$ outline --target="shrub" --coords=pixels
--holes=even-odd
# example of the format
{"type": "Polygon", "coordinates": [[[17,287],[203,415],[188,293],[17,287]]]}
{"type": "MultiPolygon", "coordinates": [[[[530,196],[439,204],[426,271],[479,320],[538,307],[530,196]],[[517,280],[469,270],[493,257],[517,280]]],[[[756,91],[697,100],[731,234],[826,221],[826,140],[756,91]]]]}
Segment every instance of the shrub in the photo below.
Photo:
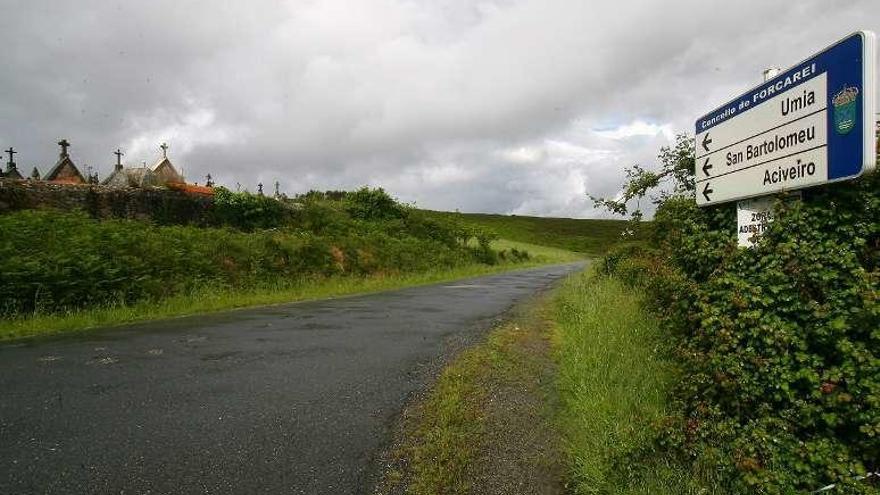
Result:
{"type": "Polygon", "coordinates": [[[285,220],[285,205],[273,198],[246,192],[233,192],[223,187],[218,187],[214,189],[213,219],[215,224],[231,226],[242,230],[251,231],[257,229],[276,228],[282,225],[285,220]]]}
{"type": "Polygon", "coordinates": [[[300,230],[314,233],[320,235],[326,235],[330,234],[341,235],[347,232],[355,230],[354,222],[342,209],[332,203],[315,200],[309,200],[298,204],[298,209],[291,214],[290,224],[300,230]]]}
{"type": "Polygon", "coordinates": [[[774,221],[753,250],[736,248],[735,205],[699,208],[688,194],[662,198],[655,219],[652,248],[630,248],[606,256],[601,267],[633,285],[644,287],[669,336],[677,343],[677,354],[687,377],[678,385],[674,397],[680,413],[669,419],[659,438],[662,443],[677,450],[698,472],[707,473],[735,493],[789,493],[814,490],[830,483],[840,483],[855,493],[876,493],[877,489],[856,479],[880,468],[880,249],[880,176],[873,174],[851,182],[803,191],[803,201],[776,201],[774,221]]]}
{"type": "Polygon", "coordinates": [[[346,211],[350,214],[352,218],[359,220],[386,220],[406,217],[405,208],[389,195],[381,188],[373,189],[366,187],[362,187],[356,191],[348,194],[345,199],[346,203],[346,211]]]}
{"type": "Polygon", "coordinates": [[[508,250],[502,250],[498,252],[498,257],[500,260],[516,262],[522,262],[530,260],[531,256],[529,252],[524,250],[520,250],[515,248],[512,248],[508,250]]]}
{"type": "MultiPolygon", "coordinates": [[[[416,215],[379,221],[355,220],[331,203],[319,200],[306,202],[300,209],[286,213],[288,226],[271,230],[258,229],[276,223],[281,213],[274,207],[259,209],[257,205],[279,203],[267,198],[221,191],[221,218],[240,227],[255,229],[252,233],[229,228],[202,228],[191,226],[160,226],[133,220],[95,220],[83,212],[23,211],[0,216],[0,318],[37,312],[46,313],[147,300],[156,300],[207,285],[231,288],[244,288],[265,285],[279,286],[305,276],[344,274],[402,273],[448,268],[470,263],[495,263],[494,251],[458,244],[453,227],[416,215]]],[[[522,254],[510,261],[523,260],[522,254]]]]}
{"type": "Polygon", "coordinates": [[[738,250],[733,243],[734,222],[729,208],[715,210],[715,228],[690,231],[677,241],[663,243],[673,265],[691,281],[695,305],[668,316],[693,321],[682,347],[682,355],[694,378],[679,390],[690,425],[697,425],[691,433],[712,441],[681,444],[689,453],[716,459],[736,488],[782,493],[791,489],[815,489],[833,481],[845,481],[877,469],[880,458],[880,328],[880,276],[876,263],[880,233],[880,199],[876,174],[852,183],[807,192],[804,202],[777,202],[776,219],[755,249],[738,250]]]}

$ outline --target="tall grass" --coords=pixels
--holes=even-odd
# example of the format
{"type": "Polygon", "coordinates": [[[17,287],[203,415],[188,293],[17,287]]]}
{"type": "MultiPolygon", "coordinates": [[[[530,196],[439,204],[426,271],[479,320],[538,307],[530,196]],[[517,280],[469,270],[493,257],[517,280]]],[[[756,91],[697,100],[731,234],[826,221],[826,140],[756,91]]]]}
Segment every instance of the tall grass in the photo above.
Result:
{"type": "Polygon", "coordinates": [[[492,330],[485,340],[461,352],[442,372],[429,393],[406,415],[400,442],[395,444],[394,460],[376,494],[445,495],[496,493],[557,493],[562,484],[556,468],[562,464],[558,441],[553,429],[553,405],[543,402],[553,391],[553,382],[545,379],[555,370],[548,341],[552,331],[550,298],[543,296],[520,305],[508,315],[509,319],[492,330]]]}
{"type": "Polygon", "coordinates": [[[670,387],[677,377],[673,364],[665,357],[663,341],[656,322],[641,306],[639,296],[615,280],[585,273],[570,277],[558,291],[556,311],[557,328],[556,349],[560,367],[558,381],[562,404],[561,422],[570,459],[575,492],[581,494],[676,494],[699,493],[695,483],[660,451],[654,450],[653,424],[664,419],[670,387]]]}
{"type": "Polygon", "coordinates": [[[294,227],[248,232],[226,228],[202,228],[191,226],[159,226],[132,220],[95,220],[82,213],[39,211],[21,211],[0,216],[0,319],[35,313],[62,313],[74,310],[158,300],[172,295],[188,293],[206,286],[248,290],[312,276],[394,274],[416,273],[441,268],[455,268],[475,263],[492,264],[498,262],[501,254],[488,249],[472,248],[458,241],[441,225],[421,221],[415,215],[405,221],[357,221],[345,218],[334,222],[332,231],[294,227]]]}

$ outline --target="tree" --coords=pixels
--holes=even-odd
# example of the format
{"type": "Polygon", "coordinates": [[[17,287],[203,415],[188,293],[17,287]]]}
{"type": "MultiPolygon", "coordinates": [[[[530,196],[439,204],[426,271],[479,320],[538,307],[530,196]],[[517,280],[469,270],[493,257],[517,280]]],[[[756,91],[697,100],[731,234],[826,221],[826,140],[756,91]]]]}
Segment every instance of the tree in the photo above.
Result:
{"type": "Polygon", "coordinates": [[[658,158],[661,164],[660,171],[649,171],[638,165],[625,169],[627,178],[618,197],[613,199],[602,198],[590,195],[596,207],[602,208],[619,215],[625,215],[630,214],[634,221],[639,221],[642,217],[641,200],[647,195],[655,205],[661,203],[671,196],[694,196],[695,187],[694,166],[694,139],[685,134],[676,135],[676,145],[661,148],[658,158]],[[661,189],[658,196],[648,196],[650,192],[665,185],[671,186],[661,189]],[[636,200],[636,208],[630,212],[628,205],[632,200],[636,200]]]}

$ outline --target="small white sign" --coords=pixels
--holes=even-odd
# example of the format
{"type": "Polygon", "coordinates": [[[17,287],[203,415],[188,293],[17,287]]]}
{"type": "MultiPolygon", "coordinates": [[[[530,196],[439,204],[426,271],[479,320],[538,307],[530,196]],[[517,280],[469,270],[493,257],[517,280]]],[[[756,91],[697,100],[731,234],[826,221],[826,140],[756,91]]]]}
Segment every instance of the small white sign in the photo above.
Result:
{"type": "Polygon", "coordinates": [[[753,247],[760,236],[766,229],[773,220],[773,213],[772,208],[775,197],[769,196],[756,198],[739,201],[737,204],[737,221],[738,243],[738,247],[753,247]]]}
{"type": "MultiPolygon", "coordinates": [[[[774,220],[773,206],[774,202],[779,196],[765,196],[737,201],[737,234],[739,247],[754,247],[760,237],[774,220]]],[[[793,191],[782,196],[784,203],[803,199],[801,191],[793,191]]]]}

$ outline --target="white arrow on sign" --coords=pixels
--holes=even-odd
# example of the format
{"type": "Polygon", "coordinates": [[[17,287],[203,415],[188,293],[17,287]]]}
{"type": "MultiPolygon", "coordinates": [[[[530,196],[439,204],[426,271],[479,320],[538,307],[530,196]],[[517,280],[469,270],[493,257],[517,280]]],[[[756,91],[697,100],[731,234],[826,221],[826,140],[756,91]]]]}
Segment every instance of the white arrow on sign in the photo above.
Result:
{"type": "Polygon", "coordinates": [[[720,162],[725,163],[728,155],[735,159],[737,152],[742,151],[745,158],[748,154],[748,147],[752,146],[756,154],[749,162],[741,161],[716,170],[710,175],[715,175],[746,167],[757,162],[791,153],[791,149],[774,149],[769,155],[765,148],[762,153],[757,149],[775,130],[779,135],[814,122],[825,133],[828,122],[823,122],[821,112],[827,110],[827,102],[824,96],[827,92],[827,75],[821,74],[808,82],[784,92],[750,111],[714,127],[696,138],[701,141],[703,150],[697,155],[698,159],[709,156],[714,157],[722,155],[720,162]],[[710,144],[715,143],[709,150],[706,140],[710,144]]]}
{"type": "Polygon", "coordinates": [[[821,147],[801,152],[728,174],[714,177],[697,183],[698,191],[697,200],[698,204],[714,203],[727,201],[740,198],[743,190],[756,191],[755,196],[767,194],[783,189],[791,190],[827,182],[827,147],[821,147]]]}

